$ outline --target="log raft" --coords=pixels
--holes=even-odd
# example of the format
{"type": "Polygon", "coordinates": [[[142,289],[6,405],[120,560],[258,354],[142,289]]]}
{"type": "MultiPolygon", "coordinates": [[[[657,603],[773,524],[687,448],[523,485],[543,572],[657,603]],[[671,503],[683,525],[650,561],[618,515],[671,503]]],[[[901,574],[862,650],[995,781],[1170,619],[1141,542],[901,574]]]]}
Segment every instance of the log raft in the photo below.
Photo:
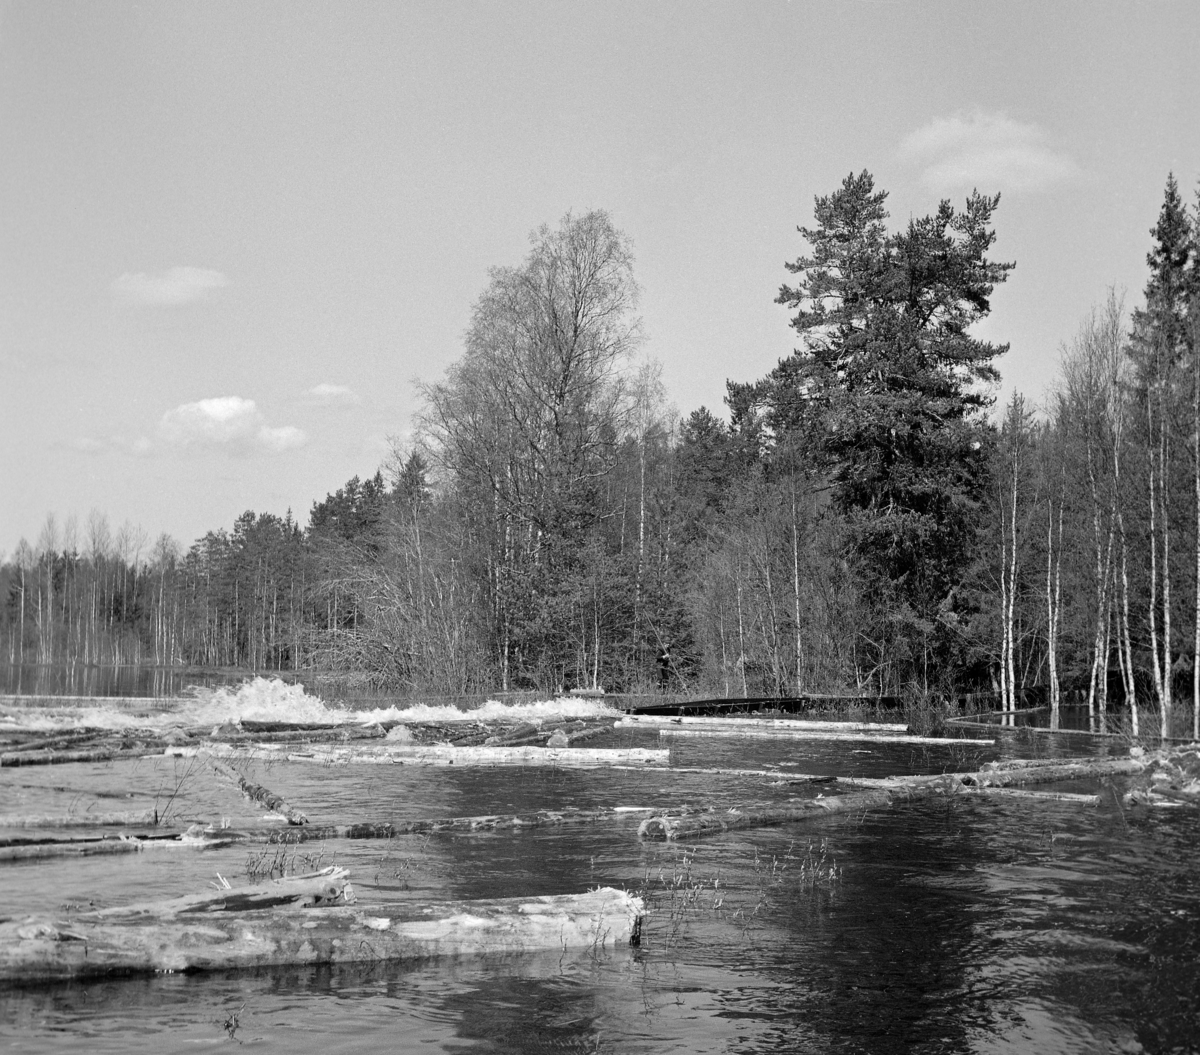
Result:
{"type": "Polygon", "coordinates": [[[132,918],[81,916],[64,919],[33,917],[0,923],[0,984],[19,984],[133,974],[191,972],[296,965],[359,964],[543,950],[602,949],[636,942],[643,908],[641,900],[623,891],[603,887],[583,894],[427,904],[261,909],[244,912],[221,910],[144,912],[132,918]]]}

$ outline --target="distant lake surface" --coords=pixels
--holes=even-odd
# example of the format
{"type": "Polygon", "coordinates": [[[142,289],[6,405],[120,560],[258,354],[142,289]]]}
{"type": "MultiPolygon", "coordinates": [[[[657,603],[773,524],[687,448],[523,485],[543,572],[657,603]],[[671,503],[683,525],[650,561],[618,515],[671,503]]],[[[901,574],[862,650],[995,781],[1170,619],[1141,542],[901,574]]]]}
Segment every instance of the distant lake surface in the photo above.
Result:
{"type": "MultiPolygon", "coordinates": [[[[1044,800],[962,797],[673,843],[640,841],[634,825],[332,841],[298,847],[296,864],[339,864],[349,869],[361,904],[573,893],[603,884],[642,892],[648,907],[642,946],[473,960],[130,979],[6,990],[0,993],[0,1045],[31,1053],[254,1050],[303,1055],[360,1052],[870,1052],[1189,1052],[1200,1041],[1200,818],[1187,809],[1122,809],[1110,794],[1099,807],[1044,800]]],[[[246,772],[324,824],[460,816],[577,806],[729,806],[784,801],[799,775],[877,776],[971,769],[991,759],[1108,750],[1089,739],[1015,729],[970,733],[996,741],[922,745],[848,741],[672,739],[670,769],[590,770],[248,763],[246,772]],[[769,770],[769,778],[699,770],[769,770]]],[[[0,769],[0,814],[65,811],[92,795],[134,811],[174,797],[175,820],[263,825],[262,811],[186,760],[161,758],[0,769]]],[[[7,914],[57,913],[201,891],[219,874],[240,885],[262,847],[3,864],[7,914]]],[[[589,746],[667,746],[651,730],[615,730],[589,746]]]]}

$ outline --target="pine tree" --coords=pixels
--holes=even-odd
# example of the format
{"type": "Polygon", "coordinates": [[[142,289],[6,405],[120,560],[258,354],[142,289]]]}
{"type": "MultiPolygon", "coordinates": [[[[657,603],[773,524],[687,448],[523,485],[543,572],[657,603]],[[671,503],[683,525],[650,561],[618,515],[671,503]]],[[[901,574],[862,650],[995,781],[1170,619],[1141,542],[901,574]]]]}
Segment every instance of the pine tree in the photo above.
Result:
{"type": "Polygon", "coordinates": [[[799,280],[782,287],[776,302],[797,310],[791,324],[803,340],[800,348],[755,386],[731,386],[731,404],[741,414],[754,405],[777,447],[786,439],[807,449],[831,480],[833,507],[847,520],[847,538],[868,595],[891,624],[879,631],[899,646],[891,681],[927,676],[929,662],[945,658],[953,636],[955,589],[972,554],[993,434],[984,416],[997,375],[992,360],[1008,349],[970,337],[969,328],[989,313],[991,292],[1013,266],[986,257],[995,237],[989,223],[1000,198],[972,193],[961,212],[943,200],[934,215],[912,220],[903,231],[887,234],[885,198],[867,171],[847,177],[838,191],[816,200],[815,228],[799,228],[813,252],[786,266],[799,280]]]}

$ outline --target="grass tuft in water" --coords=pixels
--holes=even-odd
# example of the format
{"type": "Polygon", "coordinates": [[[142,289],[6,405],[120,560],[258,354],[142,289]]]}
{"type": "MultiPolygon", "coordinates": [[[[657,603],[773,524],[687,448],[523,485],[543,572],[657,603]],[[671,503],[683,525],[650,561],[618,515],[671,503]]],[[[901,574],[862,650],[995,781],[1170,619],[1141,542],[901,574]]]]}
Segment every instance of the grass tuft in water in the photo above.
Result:
{"type": "Polygon", "coordinates": [[[312,853],[293,850],[290,854],[286,846],[274,846],[248,854],[245,874],[250,883],[255,883],[318,871],[325,867],[323,849],[312,853]]]}

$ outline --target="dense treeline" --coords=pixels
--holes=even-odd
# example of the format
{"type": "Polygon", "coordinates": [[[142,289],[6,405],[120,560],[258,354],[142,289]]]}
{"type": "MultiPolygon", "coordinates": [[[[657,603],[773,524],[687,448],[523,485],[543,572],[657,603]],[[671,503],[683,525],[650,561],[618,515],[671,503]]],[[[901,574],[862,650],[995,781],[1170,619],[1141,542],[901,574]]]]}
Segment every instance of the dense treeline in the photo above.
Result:
{"type": "Polygon", "coordinates": [[[680,418],[668,404],[656,365],[643,358],[631,246],[601,211],[537,230],[521,266],[494,269],[474,309],[462,356],[440,381],[425,385],[417,440],[368,480],[354,479],[311,509],[308,523],[250,512],[182,552],[165,536],[154,543],[93,513],[86,526],[47,524],[34,547],[24,543],[0,569],[0,642],[9,661],[194,664],[343,671],[398,689],[438,693],[586,686],[633,690],[664,686],[737,695],[811,693],[897,694],[996,688],[1012,707],[1033,688],[1056,707],[1070,690],[1100,711],[1127,701],[1156,710],[1156,729],[1200,719],[1200,374],[1196,345],[1200,292],[1200,220],[1170,179],[1154,235],[1145,296],[1129,317],[1113,293],[1063,349],[1060,382],[1039,414],[1020,395],[994,414],[997,361],[1006,349],[971,336],[1012,265],[989,259],[997,199],[978,194],[889,231],[885,195],[864,171],[816,202],[814,227],[800,229],[810,253],[791,263],[777,301],[791,312],[798,348],[760,381],[728,383],[727,417],[702,408],[680,418]]]}

